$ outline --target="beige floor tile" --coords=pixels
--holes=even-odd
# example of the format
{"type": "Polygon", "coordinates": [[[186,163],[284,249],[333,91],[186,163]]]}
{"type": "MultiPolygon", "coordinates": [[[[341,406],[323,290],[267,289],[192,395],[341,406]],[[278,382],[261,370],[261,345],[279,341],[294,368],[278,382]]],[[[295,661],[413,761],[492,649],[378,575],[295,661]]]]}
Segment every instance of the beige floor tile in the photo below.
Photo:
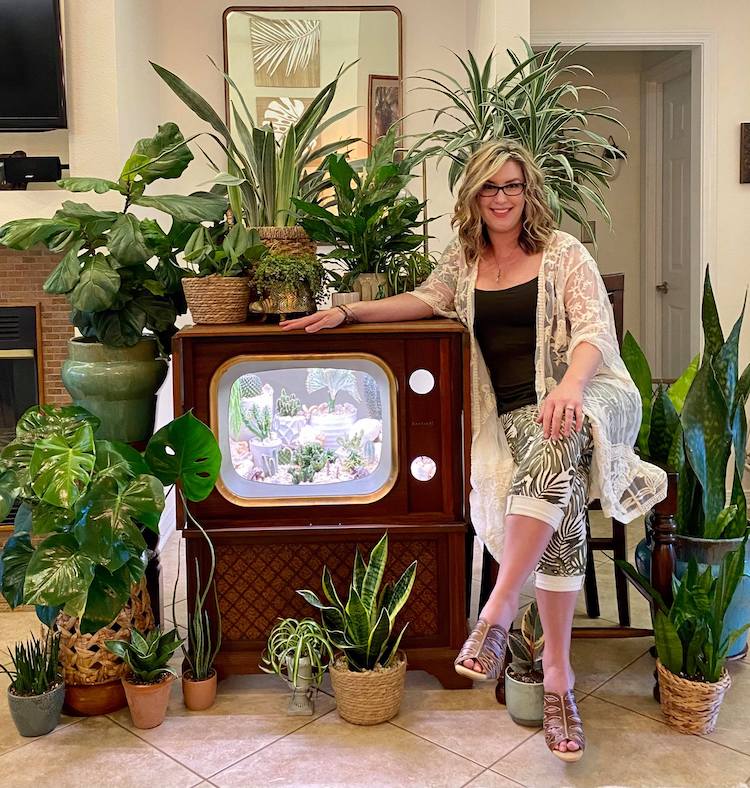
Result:
{"type": "MultiPolygon", "coordinates": [[[[162,725],[150,730],[133,730],[129,711],[125,709],[110,716],[115,720],[155,747],[204,777],[208,777],[233,764],[311,721],[315,717],[287,716],[286,711],[289,696],[286,687],[274,677],[264,676],[239,676],[220,682],[215,705],[207,711],[191,712],[185,708],[179,682],[175,682],[166,719],[162,725]]],[[[316,717],[326,714],[335,707],[335,701],[321,692],[316,699],[316,717]]]]}
{"type": "Polygon", "coordinates": [[[485,766],[489,766],[534,733],[535,729],[516,725],[495,698],[495,682],[490,686],[449,692],[431,691],[406,693],[399,713],[392,723],[449,750],[485,766]]]}
{"type": "Polygon", "coordinates": [[[3,663],[7,661],[7,649],[13,646],[16,642],[28,639],[32,634],[39,638],[41,631],[41,624],[36,614],[33,610],[18,610],[11,612],[3,611],[0,615],[0,649],[3,663]]]}
{"type": "Polygon", "coordinates": [[[55,786],[59,788],[78,788],[82,785],[133,786],[156,785],[167,788],[185,788],[199,784],[202,779],[106,717],[87,718],[0,756],[0,772],[3,776],[2,784],[8,788],[20,788],[24,786],[55,786]]]}
{"type": "MultiPolygon", "coordinates": [[[[730,663],[729,668],[733,683],[722,704],[716,730],[705,738],[750,755],[750,665],[739,663],[730,663]]],[[[597,697],[619,705],[660,721],[664,719],[659,705],[653,698],[652,692],[654,683],[653,674],[655,662],[651,656],[646,654],[622,672],[596,690],[593,694],[597,697]]]]}
{"type": "MultiPolygon", "coordinates": [[[[596,564],[596,578],[599,595],[600,613],[601,618],[614,622],[619,622],[614,577],[614,562],[605,557],[603,561],[596,564]]],[[[651,628],[651,619],[649,605],[645,598],[634,588],[629,586],[629,595],[631,618],[631,625],[636,627],[651,628]]],[[[576,614],[586,616],[585,596],[582,590],[577,601],[576,614]]]]}
{"type": "Polygon", "coordinates": [[[466,785],[464,788],[518,788],[520,784],[489,769],[483,773],[466,785]]]}
{"type": "Polygon", "coordinates": [[[585,692],[590,692],[644,654],[653,643],[652,638],[637,638],[613,639],[574,639],[572,645],[572,663],[576,676],[576,689],[585,692]]]}
{"type": "Polygon", "coordinates": [[[629,788],[677,786],[737,786],[745,781],[749,773],[750,757],[697,737],[685,736],[669,729],[666,725],[590,696],[581,701],[580,708],[587,736],[587,749],[580,763],[566,764],[554,757],[547,749],[542,732],[537,734],[492,767],[494,771],[530,786],[625,786],[629,788]]]}
{"type": "Polygon", "coordinates": [[[294,786],[393,786],[463,786],[483,771],[481,767],[395,726],[388,724],[369,727],[354,726],[342,721],[336,712],[332,712],[213,777],[212,782],[219,786],[275,785],[294,786]]]}

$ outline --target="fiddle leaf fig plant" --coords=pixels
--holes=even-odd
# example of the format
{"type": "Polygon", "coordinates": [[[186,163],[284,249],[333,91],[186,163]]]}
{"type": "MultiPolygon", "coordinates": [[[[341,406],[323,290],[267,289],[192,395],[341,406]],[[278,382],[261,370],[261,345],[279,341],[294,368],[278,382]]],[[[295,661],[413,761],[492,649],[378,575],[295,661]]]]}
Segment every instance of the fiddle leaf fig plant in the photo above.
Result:
{"type": "Polygon", "coordinates": [[[28,410],[17,423],[16,436],[0,453],[0,519],[6,517],[13,503],[19,502],[12,536],[5,545],[0,561],[2,592],[11,608],[24,604],[35,604],[40,619],[49,624],[60,610],[79,619],[82,632],[91,633],[112,622],[129,598],[131,586],[142,578],[147,564],[145,529],[157,532],[165,498],[164,486],[179,482],[187,499],[197,501],[209,496],[220,467],[220,451],[211,430],[188,412],[154,434],[143,455],[126,444],[93,438],[99,420],[81,407],[42,405],[28,410]],[[31,537],[44,537],[37,545],[31,537]]]}
{"type": "Polygon", "coordinates": [[[226,198],[212,193],[200,192],[189,195],[145,195],[146,187],[159,180],[179,178],[194,157],[175,123],[160,125],[155,136],[137,142],[117,181],[85,177],[74,177],[58,181],[61,187],[72,192],[119,193],[125,201],[121,211],[98,210],[87,203],[65,201],[51,219],[32,218],[11,221],[0,227],[0,245],[24,251],[38,244],[64,256],[43,285],[46,293],[66,296],[72,308],[71,321],[84,336],[114,347],[134,346],[148,330],[157,337],[162,353],[168,355],[176,317],[186,311],[180,280],[184,274],[176,259],[199,223],[220,221],[226,209],[226,198]],[[129,210],[134,206],[156,209],[171,216],[171,227],[165,232],[155,219],[140,219],[129,210]]]}

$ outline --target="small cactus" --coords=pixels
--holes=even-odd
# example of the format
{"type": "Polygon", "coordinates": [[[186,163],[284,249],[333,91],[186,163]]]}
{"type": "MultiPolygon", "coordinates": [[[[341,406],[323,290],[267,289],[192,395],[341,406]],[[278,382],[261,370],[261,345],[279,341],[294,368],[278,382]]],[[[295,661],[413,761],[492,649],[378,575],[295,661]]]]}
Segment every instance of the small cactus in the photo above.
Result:
{"type": "Polygon", "coordinates": [[[261,395],[263,386],[261,379],[258,375],[252,374],[242,375],[237,381],[235,385],[238,385],[239,394],[241,398],[249,398],[261,395]]]}
{"type": "Polygon", "coordinates": [[[278,458],[279,464],[286,465],[291,464],[292,460],[292,452],[291,448],[287,447],[281,447],[278,452],[278,458]]]}
{"type": "Polygon", "coordinates": [[[373,377],[369,375],[363,375],[363,384],[365,401],[367,404],[370,417],[382,420],[382,405],[377,383],[373,377]]]}
{"type": "Polygon", "coordinates": [[[276,404],[276,411],[279,416],[292,417],[299,415],[301,411],[302,405],[298,397],[292,393],[288,393],[282,388],[276,404]]]}

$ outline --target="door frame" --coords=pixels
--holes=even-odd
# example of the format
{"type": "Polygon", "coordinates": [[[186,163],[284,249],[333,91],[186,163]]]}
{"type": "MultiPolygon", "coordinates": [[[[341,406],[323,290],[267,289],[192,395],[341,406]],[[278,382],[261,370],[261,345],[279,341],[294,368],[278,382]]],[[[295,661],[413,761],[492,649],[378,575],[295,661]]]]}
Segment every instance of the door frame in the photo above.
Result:
{"type": "MultiPolygon", "coordinates": [[[[645,30],[637,31],[603,30],[592,31],[545,29],[531,32],[531,46],[546,47],[559,43],[568,46],[586,45],[589,50],[689,50],[691,58],[691,112],[692,116],[691,175],[691,299],[690,344],[692,353],[698,352],[701,343],[699,307],[704,264],[716,262],[717,236],[717,180],[716,176],[717,106],[717,47],[715,33],[699,31],[683,31],[645,30]]],[[[646,161],[650,153],[647,146],[644,157],[641,241],[642,246],[641,325],[641,343],[647,356],[660,365],[660,336],[657,332],[655,290],[657,271],[654,261],[654,238],[646,233],[647,224],[654,222],[654,191],[649,201],[648,194],[653,187],[654,161],[649,164],[650,170],[646,178],[646,161]]],[[[717,282],[720,273],[714,264],[712,274],[717,282]]],[[[627,282],[624,296],[628,298],[627,282]]]]}

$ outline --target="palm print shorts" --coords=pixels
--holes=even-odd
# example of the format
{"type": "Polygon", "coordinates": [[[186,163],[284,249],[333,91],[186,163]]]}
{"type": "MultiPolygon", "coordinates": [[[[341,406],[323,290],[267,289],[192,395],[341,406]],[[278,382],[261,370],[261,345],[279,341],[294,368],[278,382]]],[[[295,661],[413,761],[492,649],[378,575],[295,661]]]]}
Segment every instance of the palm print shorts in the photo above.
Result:
{"type": "Polygon", "coordinates": [[[554,591],[577,591],[583,586],[587,554],[586,535],[588,486],[593,444],[589,420],[585,417],[581,432],[571,431],[570,436],[558,438],[555,442],[544,438],[542,424],[537,423],[538,405],[529,405],[501,415],[500,418],[516,467],[506,506],[506,514],[517,514],[537,518],[550,525],[553,530],[553,535],[536,568],[535,583],[537,588],[554,591]]]}

